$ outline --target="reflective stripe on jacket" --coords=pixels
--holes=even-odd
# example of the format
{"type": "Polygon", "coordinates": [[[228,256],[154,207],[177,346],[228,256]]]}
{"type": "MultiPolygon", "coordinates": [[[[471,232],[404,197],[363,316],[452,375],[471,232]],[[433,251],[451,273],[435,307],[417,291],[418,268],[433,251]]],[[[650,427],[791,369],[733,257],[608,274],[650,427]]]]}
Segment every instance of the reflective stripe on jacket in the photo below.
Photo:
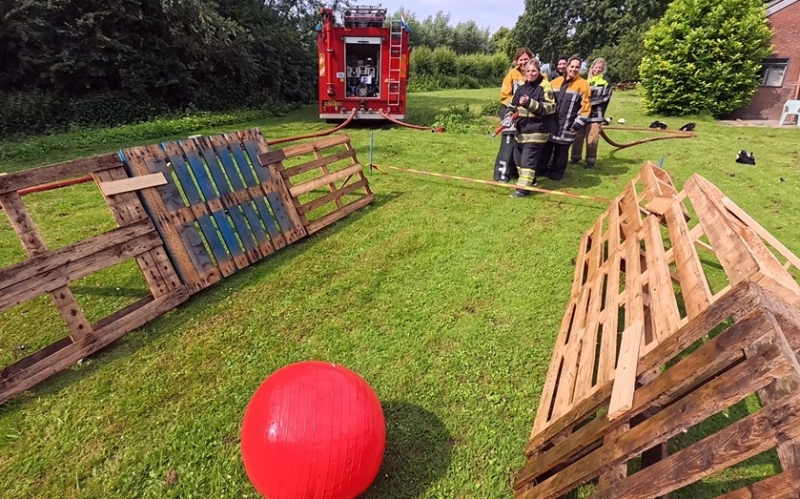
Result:
{"type": "Polygon", "coordinates": [[[591,104],[592,106],[588,122],[593,123],[602,123],[605,119],[605,112],[610,102],[612,91],[612,87],[605,78],[603,74],[588,79],[591,93],[591,104]]]}
{"type": "Polygon", "coordinates": [[[514,95],[511,103],[513,109],[519,114],[515,125],[517,132],[516,137],[517,143],[545,143],[548,139],[551,130],[550,121],[547,117],[553,115],[556,109],[554,96],[550,83],[541,75],[534,82],[526,82],[518,88],[514,95]],[[528,100],[523,107],[519,102],[522,96],[527,96],[528,100]]]}
{"type": "Polygon", "coordinates": [[[550,141],[561,144],[573,144],[577,134],[569,129],[579,129],[586,125],[591,109],[591,93],[588,82],[580,76],[576,76],[573,80],[569,81],[565,89],[561,89],[565,83],[565,77],[556,78],[551,84],[552,89],[557,105],[557,111],[552,117],[550,141]]]}

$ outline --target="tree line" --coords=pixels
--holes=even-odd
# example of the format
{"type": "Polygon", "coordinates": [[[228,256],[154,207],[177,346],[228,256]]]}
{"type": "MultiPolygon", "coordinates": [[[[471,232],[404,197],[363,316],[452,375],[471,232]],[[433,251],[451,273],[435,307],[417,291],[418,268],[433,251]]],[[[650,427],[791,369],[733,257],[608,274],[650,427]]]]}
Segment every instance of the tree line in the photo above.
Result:
{"type": "Polygon", "coordinates": [[[259,106],[274,103],[306,103],[316,98],[316,44],[314,30],[322,0],[85,0],[78,2],[42,0],[13,0],[0,3],[0,135],[34,133],[70,125],[112,125],[139,121],[177,110],[218,110],[259,106]]]}

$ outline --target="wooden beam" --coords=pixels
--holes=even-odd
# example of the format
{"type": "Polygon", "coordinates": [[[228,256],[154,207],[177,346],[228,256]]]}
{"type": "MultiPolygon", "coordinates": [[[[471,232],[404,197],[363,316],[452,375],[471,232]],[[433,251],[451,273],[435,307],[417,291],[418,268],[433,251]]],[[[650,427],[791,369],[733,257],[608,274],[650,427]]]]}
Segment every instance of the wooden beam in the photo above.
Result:
{"type": "Polygon", "coordinates": [[[102,182],[99,183],[99,187],[104,196],[109,196],[143,189],[167,184],[167,180],[161,172],[152,174],[125,179],[102,182]]]}

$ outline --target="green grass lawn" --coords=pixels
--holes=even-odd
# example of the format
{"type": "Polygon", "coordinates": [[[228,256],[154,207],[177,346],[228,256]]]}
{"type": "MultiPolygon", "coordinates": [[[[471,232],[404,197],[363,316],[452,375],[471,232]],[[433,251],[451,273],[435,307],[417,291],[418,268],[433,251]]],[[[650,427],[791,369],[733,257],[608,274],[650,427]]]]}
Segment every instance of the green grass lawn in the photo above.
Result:
{"type": "MultiPolygon", "coordinates": [[[[512,476],[520,466],[570,287],[580,235],[603,210],[602,204],[542,195],[511,200],[509,190],[400,173],[369,175],[377,199],[373,205],[225,280],[101,352],[0,408],[0,494],[4,497],[258,497],[246,478],[240,457],[239,429],[248,398],[270,373],[292,362],[314,359],[340,363],[360,373],[376,391],[384,406],[389,438],[382,470],[366,497],[510,498],[512,476]]],[[[678,187],[695,172],[711,180],[796,253],[800,251],[800,130],[722,126],[698,117],[697,139],[658,142],[616,152],[602,143],[598,170],[571,167],[563,183],[541,182],[541,187],[610,198],[618,194],[646,160],[663,162],[678,187]],[[755,151],[758,167],[738,165],[733,161],[739,148],[755,151]]],[[[260,126],[268,139],[325,129],[310,107],[280,117],[248,112],[38,137],[22,142],[0,143],[0,173],[162,140],[260,126]]],[[[374,163],[489,179],[499,143],[488,136],[493,122],[477,117],[462,129],[439,135],[392,127],[375,131],[374,163]]],[[[49,245],[54,249],[115,226],[95,186],[87,184],[24,198],[49,245]]],[[[65,335],[66,329],[46,296],[0,315],[0,363],[3,367],[29,352],[65,335]]],[[[136,264],[128,262],[74,284],[72,288],[92,321],[148,294],[136,264]]],[[[773,451],[673,495],[680,498],[707,498],[775,473],[779,468],[773,451]]],[[[497,97],[496,89],[413,94],[410,99],[411,119],[430,124],[444,108],[469,105],[473,111],[497,97]]],[[[609,113],[638,127],[660,118],[675,129],[689,120],[645,116],[633,91],[614,96],[609,113]]],[[[0,217],[0,265],[19,262],[25,257],[6,217],[0,217]]],[[[369,130],[355,127],[349,131],[362,163],[368,163],[369,130]]],[[[617,131],[613,137],[626,141],[643,135],[617,131]]],[[[727,414],[713,425],[726,425],[736,419],[727,414]]],[[[755,409],[750,400],[740,411],[755,409]]]]}

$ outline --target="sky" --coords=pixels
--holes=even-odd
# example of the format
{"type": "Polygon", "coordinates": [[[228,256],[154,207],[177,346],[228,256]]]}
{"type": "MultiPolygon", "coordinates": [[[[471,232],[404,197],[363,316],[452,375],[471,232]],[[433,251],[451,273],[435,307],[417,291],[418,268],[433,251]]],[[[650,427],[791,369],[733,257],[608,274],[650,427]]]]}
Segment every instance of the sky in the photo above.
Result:
{"type": "Polygon", "coordinates": [[[474,20],[480,28],[489,28],[490,34],[495,32],[499,28],[503,26],[513,28],[518,18],[522,14],[524,7],[524,0],[507,0],[501,4],[482,0],[403,0],[400,4],[382,2],[389,12],[394,12],[402,7],[405,11],[414,13],[416,18],[421,21],[429,16],[434,16],[439,10],[450,14],[451,24],[453,26],[460,22],[474,20]]]}

